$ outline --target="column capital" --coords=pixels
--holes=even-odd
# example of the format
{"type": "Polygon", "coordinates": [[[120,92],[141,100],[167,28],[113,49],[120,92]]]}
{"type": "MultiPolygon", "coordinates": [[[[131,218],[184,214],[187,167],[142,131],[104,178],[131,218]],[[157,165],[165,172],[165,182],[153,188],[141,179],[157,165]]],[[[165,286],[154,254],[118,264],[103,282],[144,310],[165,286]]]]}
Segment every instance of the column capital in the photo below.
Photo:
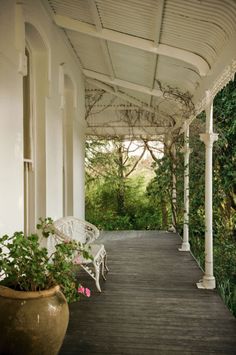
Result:
{"type": "Polygon", "coordinates": [[[218,134],[216,133],[210,132],[212,133],[206,133],[200,134],[200,140],[203,141],[206,146],[212,147],[214,142],[218,140],[218,134]]]}

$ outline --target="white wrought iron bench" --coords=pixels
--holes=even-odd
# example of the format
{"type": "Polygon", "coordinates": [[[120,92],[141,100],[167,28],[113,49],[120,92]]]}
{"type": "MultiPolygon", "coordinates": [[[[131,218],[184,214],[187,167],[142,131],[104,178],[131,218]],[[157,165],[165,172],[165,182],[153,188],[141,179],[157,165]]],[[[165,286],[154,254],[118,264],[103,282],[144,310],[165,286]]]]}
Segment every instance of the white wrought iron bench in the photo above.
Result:
{"type": "Polygon", "coordinates": [[[99,236],[99,231],[97,227],[90,223],[86,221],[73,217],[64,217],[57,220],[53,223],[55,235],[54,235],[59,241],[72,239],[77,241],[88,246],[90,246],[89,253],[94,259],[86,259],[81,256],[75,257],[75,263],[79,263],[81,266],[95,281],[97,289],[101,292],[101,289],[99,280],[101,271],[103,279],[106,280],[105,271],[109,271],[107,264],[107,254],[105,248],[103,244],[98,244],[94,243],[99,236]],[[91,268],[91,264],[93,265],[93,269],[91,268]]]}

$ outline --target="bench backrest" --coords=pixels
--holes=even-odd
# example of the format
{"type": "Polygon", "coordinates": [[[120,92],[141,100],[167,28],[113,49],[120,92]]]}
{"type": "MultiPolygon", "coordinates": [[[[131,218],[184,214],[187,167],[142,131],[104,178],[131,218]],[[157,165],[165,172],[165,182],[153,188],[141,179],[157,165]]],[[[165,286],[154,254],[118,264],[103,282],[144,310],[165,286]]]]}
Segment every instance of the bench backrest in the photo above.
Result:
{"type": "Polygon", "coordinates": [[[64,217],[59,219],[53,223],[54,225],[55,233],[59,239],[64,240],[68,240],[72,239],[84,244],[89,244],[91,243],[98,238],[99,234],[99,231],[97,227],[90,223],[84,220],[68,216],[70,217],[64,217]]]}

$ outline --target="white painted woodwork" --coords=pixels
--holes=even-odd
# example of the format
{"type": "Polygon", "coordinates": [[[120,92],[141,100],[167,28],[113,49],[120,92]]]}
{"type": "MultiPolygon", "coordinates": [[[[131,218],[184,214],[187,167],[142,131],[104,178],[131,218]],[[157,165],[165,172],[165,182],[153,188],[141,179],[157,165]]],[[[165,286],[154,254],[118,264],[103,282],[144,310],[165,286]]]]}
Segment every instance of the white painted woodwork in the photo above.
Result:
{"type": "Polygon", "coordinates": [[[176,169],[176,148],[175,143],[172,143],[171,149],[172,159],[172,225],[173,231],[176,231],[177,223],[176,219],[177,217],[177,188],[176,169]]]}
{"type": "Polygon", "coordinates": [[[59,219],[53,223],[55,234],[50,236],[51,248],[55,247],[58,242],[63,242],[73,240],[80,243],[83,243],[83,248],[88,251],[92,258],[85,259],[81,254],[75,255],[74,264],[80,265],[95,281],[98,291],[101,292],[100,281],[100,272],[102,275],[105,281],[106,280],[105,271],[109,271],[107,264],[107,254],[104,245],[100,244],[94,243],[99,236],[99,232],[98,228],[94,225],[84,220],[79,219],[71,216],[67,216],[59,219]],[[91,269],[91,263],[93,266],[91,269]]]}
{"type": "Polygon", "coordinates": [[[66,75],[64,81],[64,93],[63,122],[63,216],[73,215],[73,157],[74,153],[73,148],[73,134],[74,126],[73,128],[74,118],[74,112],[73,97],[74,95],[72,82],[69,76],[66,75]]]}
{"type": "MultiPolygon", "coordinates": [[[[37,99],[32,104],[34,117],[33,130],[34,145],[33,153],[36,158],[33,165],[36,187],[35,193],[36,217],[46,215],[55,219],[62,216],[62,123],[60,111],[61,98],[58,89],[58,75],[60,63],[66,63],[73,79],[76,83],[74,102],[74,118],[75,130],[73,134],[74,155],[73,160],[74,170],[73,175],[78,183],[73,190],[73,203],[74,213],[77,217],[84,218],[84,125],[84,89],[83,76],[79,68],[77,59],[63,34],[52,22],[40,1],[34,2],[27,0],[21,5],[12,0],[1,0],[0,5],[0,30],[2,35],[0,42],[0,86],[1,90],[0,101],[0,163],[2,168],[0,175],[0,194],[2,202],[0,208],[0,235],[24,229],[24,167],[23,144],[23,77],[26,73],[25,46],[27,42],[32,52],[34,68],[33,72],[35,80],[31,93],[37,99]]],[[[29,179],[29,169],[27,160],[25,163],[26,179],[29,179]]],[[[29,198],[29,189],[26,194],[29,198]]]]}
{"type": "Polygon", "coordinates": [[[160,0],[158,6],[159,4],[158,11],[155,17],[154,30],[154,42],[155,46],[158,46],[160,44],[161,32],[162,21],[164,12],[164,8],[165,0],[160,0]]]}
{"type": "MultiPolygon", "coordinates": [[[[77,120],[74,122],[73,141],[73,151],[74,149],[73,164],[74,169],[73,172],[73,192],[74,190],[73,206],[74,216],[78,216],[79,218],[84,219],[85,217],[85,152],[86,130],[85,123],[77,120]]],[[[80,104],[82,105],[82,101],[80,104]]]]}
{"type": "Polygon", "coordinates": [[[164,96],[161,90],[153,89],[152,91],[150,88],[140,85],[126,81],[118,79],[117,78],[113,80],[108,76],[103,74],[84,69],[83,72],[86,77],[101,81],[102,82],[107,83],[111,85],[116,85],[125,88],[133,90],[154,96],[160,97],[164,96]]]}
{"type": "Polygon", "coordinates": [[[9,28],[9,24],[15,22],[15,9],[13,4],[8,1],[1,1],[0,8],[0,32],[5,36],[1,36],[0,47],[0,89],[1,93],[0,98],[0,163],[1,167],[0,178],[0,194],[1,198],[0,211],[0,235],[7,233],[12,233],[17,230],[23,230],[24,220],[23,175],[23,123],[22,119],[23,115],[22,94],[23,96],[22,77],[18,72],[18,52],[12,40],[15,35],[13,28],[9,28]]]}
{"type": "Polygon", "coordinates": [[[46,133],[46,120],[45,113],[48,78],[48,56],[47,49],[43,40],[36,28],[32,25],[26,22],[25,27],[25,41],[28,45],[30,56],[30,61],[31,65],[28,69],[30,76],[31,85],[30,89],[31,101],[31,113],[32,135],[32,153],[33,169],[31,179],[32,179],[31,200],[32,218],[30,222],[30,231],[33,232],[37,223],[39,217],[46,215],[46,133]]]}
{"type": "Polygon", "coordinates": [[[24,233],[27,235],[35,230],[35,208],[36,204],[35,193],[35,160],[35,136],[34,132],[35,124],[35,120],[33,116],[33,108],[35,104],[34,86],[35,82],[33,74],[34,72],[32,66],[32,53],[29,47],[28,47],[26,51],[26,67],[25,74],[27,74],[23,76],[23,138],[24,142],[23,146],[23,150],[24,178],[24,233]]]}
{"type": "Polygon", "coordinates": [[[138,107],[140,107],[149,112],[154,113],[154,109],[146,104],[141,102],[141,101],[129,95],[126,95],[124,92],[116,91],[110,86],[98,80],[86,78],[86,82],[90,83],[91,85],[99,88],[111,94],[124,100],[125,101],[135,105],[138,107]]]}
{"type": "MultiPolygon", "coordinates": [[[[160,2],[159,0],[159,6],[158,11],[155,18],[154,27],[154,45],[157,46],[160,44],[161,30],[163,15],[164,10],[164,6],[165,0],[161,0],[160,2]]],[[[158,55],[156,55],[155,59],[153,64],[152,75],[151,89],[153,90],[155,86],[156,77],[158,66],[158,55]]],[[[152,103],[152,96],[151,96],[149,104],[151,107],[152,103]]]]}
{"type": "Polygon", "coordinates": [[[163,138],[163,135],[167,134],[169,132],[168,128],[164,127],[144,126],[135,126],[135,129],[131,128],[127,125],[115,126],[114,127],[106,125],[102,126],[91,125],[87,127],[86,132],[88,136],[100,137],[107,138],[117,136],[124,137],[128,139],[132,138],[135,134],[136,139],[141,138],[151,139],[149,138],[152,137],[152,140],[159,140],[163,138]]]}
{"type": "MultiPolygon", "coordinates": [[[[200,139],[204,142],[205,146],[205,272],[202,280],[197,284],[198,288],[214,289],[216,285],[215,284],[215,279],[213,271],[213,232],[212,199],[212,187],[213,181],[212,177],[213,171],[212,166],[213,144],[218,138],[218,134],[213,133],[213,103],[208,101],[208,106],[206,110],[206,132],[200,135],[200,139]]],[[[209,100],[209,97],[206,98],[209,100]]]]}
{"type": "MultiPolygon", "coordinates": [[[[100,43],[104,54],[105,60],[107,64],[111,79],[113,80],[115,77],[115,75],[108,47],[107,42],[103,40],[101,40],[100,43]]],[[[103,29],[102,25],[95,1],[93,0],[88,0],[91,13],[96,26],[98,32],[103,30],[101,29],[103,29]]]]}
{"type": "Polygon", "coordinates": [[[177,1],[173,0],[149,1],[138,0],[121,2],[97,0],[80,1],[46,0],[16,2],[15,0],[0,0],[0,31],[2,35],[0,42],[0,163],[2,168],[0,175],[0,235],[24,229],[24,202],[29,199],[29,188],[24,201],[24,164],[25,168],[25,182],[29,181],[30,170],[34,170],[34,219],[46,215],[56,219],[63,216],[63,111],[69,102],[70,107],[66,114],[71,119],[69,164],[70,198],[71,210],[76,217],[84,219],[84,175],[85,133],[108,137],[112,135],[133,135],[150,137],[163,135],[181,127],[185,119],[189,125],[193,118],[179,115],[178,107],[168,95],[163,96],[159,83],[165,88],[175,88],[181,93],[189,92],[196,109],[193,115],[207,109],[207,121],[206,132],[202,137],[206,146],[206,191],[205,195],[206,215],[206,259],[205,274],[199,286],[211,289],[215,287],[213,268],[212,229],[212,148],[217,136],[213,133],[212,108],[210,104],[216,94],[233,78],[236,71],[236,3],[232,1],[177,1]],[[107,92],[106,98],[98,104],[102,105],[116,97],[119,101],[119,111],[128,104],[155,114],[159,121],[153,126],[146,122],[139,122],[133,130],[118,120],[114,122],[114,111],[108,109],[105,115],[90,115],[87,128],[85,120],[85,97],[84,76],[89,84],[107,92]],[[23,114],[23,77],[27,72],[25,49],[26,44],[31,48],[33,61],[32,120],[33,155],[30,169],[28,160],[24,159],[23,114]],[[65,97],[65,75],[71,78],[73,89],[69,100],[65,97]],[[175,113],[176,126],[171,127],[167,118],[175,113]],[[161,112],[157,112],[157,107],[161,103],[161,112]]]}
{"type": "Polygon", "coordinates": [[[183,235],[183,239],[181,247],[180,246],[179,251],[188,251],[190,250],[189,237],[189,158],[191,151],[189,147],[189,126],[185,122],[184,141],[184,147],[183,151],[184,155],[184,216],[183,235]]]}
{"type": "Polygon", "coordinates": [[[207,62],[199,56],[191,52],[186,51],[179,48],[168,46],[169,45],[160,44],[156,47],[152,41],[132,36],[108,29],[104,29],[98,32],[95,26],[65,16],[59,15],[55,15],[54,20],[57,25],[66,29],[75,31],[94,37],[121,44],[146,51],[152,53],[166,56],[181,60],[187,63],[194,65],[202,76],[205,76],[209,70],[209,66],[207,62]]]}
{"type": "MultiPolygon", "coordinates": [[[[236,70],[236,27],[235,23],[236,7],[235,2],[228,2],[223,4],[221,0],[215,0],[214,5],[209,2],[177,2],[173,0],[149,1],[145,3],[141,0],[117,2],[113,1],[93,0],[86,2],[75,2],[69,1],[65,4],[62,0],[43,0],[51,10],[50,14],[59,27],[63,27],[75,51],[84,70],[88,70],[98,75],[106,75],[97,79],[110,85],[120,95],[119,84],[123,92],[133,100],[140,100],[141,104],[146,103],[150,108],[161,107],[160,112],[166,114],[166,121],[172,121],[168,117],[174,116],[178,122],[175,126],[175,131],[182,126],[186,117],[195,113],[181,115],[173,104],[173,97],[165,95],[165,101],[152,94],[156,91],[176,90],[180,93],[189,93],[196,108],[196,113],[200,112],[206,107],[205,96],[205,91],[209,89],[212,97],[232,78],[236,70]],[[215,18],[220,25],[216,27],[215,18]],[[203,24],[199,28],[199,20],[203,24]],[[96,61],[93,57],[96,52],[96,61]]],[[[101,130],[104,123],[103,115],[97,115],[97,125],[101,130]]]]}

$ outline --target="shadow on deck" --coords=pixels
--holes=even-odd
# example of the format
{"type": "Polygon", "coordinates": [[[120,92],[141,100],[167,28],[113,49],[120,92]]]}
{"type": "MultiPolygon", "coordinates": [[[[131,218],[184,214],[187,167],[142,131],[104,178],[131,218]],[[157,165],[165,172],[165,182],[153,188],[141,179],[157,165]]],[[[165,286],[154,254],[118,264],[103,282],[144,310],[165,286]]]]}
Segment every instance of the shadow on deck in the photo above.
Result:
{"type": "Polygon", "coordinates": [[[92,295],[90,299],[84,299],[79,303],[75,303],[70,306],[70,323],[60,355],[79,354],[130,354],[134,355],[165,354],[236,354],[236,321],[225,306],[216,291],[200,290],[196,289],[196,282],[203,276],[201,271],[190,253],[177,251],[181,243],[178,235],[171,233],[151,231],[130,231],[126,232],[104,232],[101,241],[105,244],[108,254],[108,264],[110,269],[106,282],[101,281],[102,293],[97,293],[93,280],[85,275],[83,283],[92,289],[92,295]]]}

